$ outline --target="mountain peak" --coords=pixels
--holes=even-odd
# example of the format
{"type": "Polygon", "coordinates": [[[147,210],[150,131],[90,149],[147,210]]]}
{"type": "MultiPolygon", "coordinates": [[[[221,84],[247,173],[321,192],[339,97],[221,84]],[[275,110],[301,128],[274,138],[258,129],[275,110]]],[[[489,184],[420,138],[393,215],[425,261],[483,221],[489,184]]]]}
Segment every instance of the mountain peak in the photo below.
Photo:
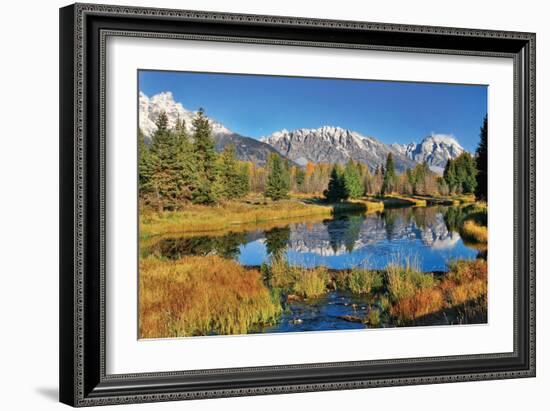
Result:
{"type": "Polygon", "coordinates": [[[366,164],[372,169],[385,164],[388,153],[392,153],[396,158],[396,168],[402,170],[414,166],[414,162],[406,156],[400,154],[387,145],[371,137],[366,137],[355,131],[336,126],[326,125],[315,129],[303,128],[290,131],[285,129],[278,131],[267,137],[261,139],[272,146],[281,154],[299,164],[304,165],[309,162],[318,163],[336,163],[343,164],[352,159],[366,164]]]}
{"type": "Polygon", "coordinates": [[[461,146],[453,135],[445,134],[431,133],[422,140],[419,144],[411,143],[407,145],[401,144],[392,144],[392,147],[402,154],[419,163],[426,161],[433,171],[442,174],[445,166],[448,160],[456,158],[466,150],[461,146]]]}
{"type": "MultiPolygon", "coordinates": [[[[156,129],[156,121],[161,112],[166,112],[168,119],[168,127],[173,129],[178,119],[184,121],[187,131],[192,132],[192,122],[197,112],[186,109],[181,103],[175,101],[172,91],[165,91],[154,95],[150,98],[141,91],[139,93],[139,126],[143,133],[148,137],[152,135],[156,129]]],[[[209,118],[213,134],[232,134],[232,131],[213,119],[209,118]]]]}
{"type": "Polygon", "coordinates": [[[450,134],[445,134],[431,133],[430,135],[424,138],[423,142],[432,141],[439,144],[443,144],[451,146],[455,146],[463,150],[464,150],[460,145],[454,136],[450,134]]]}

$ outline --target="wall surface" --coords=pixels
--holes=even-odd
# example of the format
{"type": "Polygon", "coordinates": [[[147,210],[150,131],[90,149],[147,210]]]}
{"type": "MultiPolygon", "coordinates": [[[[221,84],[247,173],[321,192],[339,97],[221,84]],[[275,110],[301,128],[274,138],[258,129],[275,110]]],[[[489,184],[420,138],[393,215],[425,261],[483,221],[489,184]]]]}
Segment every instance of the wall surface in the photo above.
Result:
{"type": "MultiPolygon", "coordinates": [[[[0,151],[0,177],[2,192],[0,204],[1,227],[0,246],[1,254],[0,317],[0,409],[46,410],[66,408],[57,402],[58,354],[58,44],[58,7],[66,5],[63,1],[28,1],[3,3],[1,26],[0,102],[2,147],[0,151]]],[[[550,248],[550,241],[543,234],[550,229],[549,217],[541,212],[550,199],[547,181],[550,175],[544,153],[550,152],[550,119],[543,114],[550,112],[550,91],[546,74],[550,71],[550,34],[544,2],[532,0],[516,1],[464,1],[458,2],[427,1],[359,2],[351,0],[315,1],[280,0],[268,2],[237,0],[226,2],[222,0],[136,0],[120,2],[112,0],[112,3],[160,7],[342,19],[526,31],[537,32],[537,47],[538,217],[538,377],[534,379],[499,381],[256,397],[127,406],[118,409],[143,409],[168,410],[176,407],[192,410],[237,409],[244,410],[311,409],[324,410],[350,408],[427,410],[542,409],[550,383],[548,345],[550,326],[544,315],[550,312],[548,271],[550,267],[544,253],[550,248]]]]}

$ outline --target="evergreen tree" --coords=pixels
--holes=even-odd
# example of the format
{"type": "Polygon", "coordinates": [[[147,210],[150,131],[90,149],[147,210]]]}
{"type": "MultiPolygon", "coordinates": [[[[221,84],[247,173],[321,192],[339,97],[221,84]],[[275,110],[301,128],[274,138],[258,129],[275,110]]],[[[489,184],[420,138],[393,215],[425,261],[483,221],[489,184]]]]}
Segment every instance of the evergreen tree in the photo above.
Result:
{"type": "Polygon", "coordinates": [[[459,185],[456,170],[456,164],[453,159],[449,159],[446,164],[444,171],[444,178],[446,182],[449,189],[450,194],[455,193],[459,185]]]}
{"type": "Polygon", "coordinates": [[[428,176],[429,172],[429,167],[426,161],[416,165],[414,171],[414,177],[413,194],[428,194],[427,183],[428,176]]]}
{"type": "Polygon", "coordinates": [[[488,170],[487,166],[488,144],[487,140],[488,136],[488,131],[487,116],[485,116],[480,132],[480,141],[476,151],[476,164],[477,174],[476,178],[477,184],[475,194],[477,199],[487,200],[487,192],[488,170]]]}
{"type": "Polygon", "coordinates": [[[216,202],[233,198],[235,192],[232,185],[235,184],[237,173],[237,162],[235,154],[235,149],[233,145],[230,144],[225,146],[221,154],[218,156],[215,167],[215,172],[214,181],[211,188],[211,196],[216,202]]]}
{"type": "Polygon", "coordinates": [[[296,188],[300,191],[303,189],[305,181],[305,171],[301,168],[297,168],[295,174],[295,178],[296,188]]]}
{"type": "Polygon", "coordinates": [[[168,129],[168,118],[165,112],[161,112],[156,122],[157,129],[151,138],[150,159],[151,166],[150,170],[150,183],[152,191],[154,195],[158,211],[177,208],[180,193],[177,180],[178,158],[178,147],[176,135],[168,129]]]}
{"type": "Polygon", "coordinates": [[[350,159],[346,165],[343,175],[344,185],[348,198],[360,198],[363,194],[363,187],[361,181],[361,177],[358,169],[356,164],[350,159]]]}
{"type": "Polygon", "coordinates": [[[179,199],[182,201],[188,201],[192,200],[198,181],[198,173],[193,146],[188,137],[184,121],[178,118],[174,131],[176,150],[176,164],[175,177],[179,195],[179,199]]]}
{"type": "Polygon", "coordinates": [[[153,173],[152,160],[150,151],[149,147],[145,143],[145,137],[141,129],[139,129],[138,134],[138,158],[139,180],[139,196],[144,197],[152,191],[151,182],[151,178],[153,173]]]}
{"type": "Polygon", "coordinates": [[[245,196],[250,192],[251,188],[251,184],[250,167],[248,163],[244,162],[240,162],[238,165],[238,169],[236,178],[235,191],[235,198],[241,198],[245,196]]]}
{"type": "Polygon", "coordinates": [[[414,191],[415,191],[416,178],[414,170],[410,168],[407,168],[406,172],[407,182],[409,183],[413,190],[413,193],[416,194],[414,191]]]}
{"type": "Polygon", "coordinates": [[[265,191],[265,195],[275,201],[287,198],[290,187],[290,174],[288,169],[279,155],[275,153],[271,153],[268,157],[268,165],[267,163],[268,172],[265,191]]]}
{"type": "Polygon", "coordinates": [[[474,193],[477,185],[476,176],[477,172],[474,158],[467,152],[465,152],[455,159],[456,166],[456,170],[458,182],[463,193],[474,193]]]}
{"type": "Polygon", "coordinates": [[[333,202],[345,200],[349,197],[346,189],[345,184],[343,173],[339,165],[335,165],[332,169],[327,189],[323,193],[327,200],[333,202]]]}
{"type": "Polygon", "coordinates": [[[472,156],[467,152],[463,152],[460,156],[455,159],[449,159],[444,170],[444,178],[448,186],[450,193],[474,193],[477,185],[476,177],[477,173],[476,167],[476,163],[472,156]]]}
{"type": "Polygon", "coordinates": [[[209,120],[204,113],[204,111],[201,107],[193,120],[194,135],[193,136],[194,144],[193,148],[197,166],[197,187],[193,194],[193,201],[196,203],[210,203],[214,202],[214,197],[212,191],[212,185],[214,182],[216,174],[216,155],[214,141],[211,134],[211,128],[209,120]]]}
{"type": "Polygon", "coordinates": [[[215,180],[212,186],[212,196],[217,201],[240,198],[247,194],[249,190],[249,176],[248,165],[244,163],[242,164],[237,160],[235,148],[233,144],[228,144],[223,151],[218,157],[216,164],[216,171],[215,180]]]}
{"type": "Polygon", "coordinates": [[[381,191],[382,195],[393,192],[395,188],[396,178],[395,168],[392,153],[388,153],[386,163],[384,176],[381,191]]]}

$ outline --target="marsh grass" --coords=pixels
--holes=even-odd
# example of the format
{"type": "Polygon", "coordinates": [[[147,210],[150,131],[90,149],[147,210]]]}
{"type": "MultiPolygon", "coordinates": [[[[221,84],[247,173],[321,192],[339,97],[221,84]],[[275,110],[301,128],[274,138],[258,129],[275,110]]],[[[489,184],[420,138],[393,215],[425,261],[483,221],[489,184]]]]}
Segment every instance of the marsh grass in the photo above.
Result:
{"type": "Polygon", "coordinates": [[[225,335],[250,333],[276,323],[283,310],[284,302],[291,298],[306,299],[319,297],[334,289],[340,289],[365,296],[369,301],[377,301],[361,320],[369,327],[379,327],[383,323],[402,325],[414,323],[432,315],[440,315],[447,310],[458,312],[464,322],[476,315],[487,315],[487,263],[481,259],[473,261],[459,260],[449,263],[449,273],[436,277],[431,273],[420,272],[416,258],[397,258],[383,270],[373,270],[356,268],[348,270],[329,270],[325,267],[307,268],[290,265],[281,253],[272,257],[270,263],[262,265],[261,270],[244,268],[234,261],[216,256],[201,256],[185,257],[175,260],[163,260],[153,255],[140,259],[139,322],[139,338],[158,338],[216,334],[225,335]]]}
{"type": "Polygon", "coordinates": [[[343,282],[345,288],[356,294],[368,294],[377,289],[382,288],[384,281],[383,274],[377,271],[365,269],[354,268],[347,273],[343,282]]]}
{"type": "Polygon", "coordinates": [[[417,206],[424,207],[428,205],[426,199],[418,197],[401,195],[395,194],[387,194],[387,195],[378,197],[376,196],[368,196],[366,199],[367,202],[381,204],[381,209],[387,208],[391,208],[413,206],[417,206]]]}
{"type": "Polygon", "coordinates": [[[395,261],[391,262],[387,267],[385,271],[388,294],[393,301],[398,301],[410,297],[419,291],[428,288],[433,287],[436,281],[432,273],[424,273],[419,270],[419,264],[417,259],[413,257],[400,258],[396,257],[395,261]]]}
{"type": "Polygon", "coordinates": [[[364,320],[364,323],[369,325],[370,327],[375,328],[380,327],[381,323],[381,315],[379,310],[375,309],[371,309],[367,315],[364,320]]]}
{"type": "Polygon", "coordinates": [[[463,225],[461,232],[461,236],[464,240],[479,243],[487,243],[488,237],[488,230],[486,226],[480,225],[473,220],[466,220],[463,225]]]}
{"type": "Polygon", "coordinates": [[[272,261],[270,266],[266,265],[262,265],[262,271],[269,281],[271,287],[280,289],[287,294],[295,295],[304,298],[311,298],[321,296],[327,292],[330,281],[330,277],[327,269],[322,266],[310,269],[290,265],[283,256],[275,256],[272,261]]]}
{"type": "Polygon", "coordinates": [[[139,338],[156,338],[219,334],[246,334],[258,326],[272,324],[281,312],[281,306],[277,296],[265,287],[257,270],[247,270],[234,261],[221,259],[215,255],[205,257],[187,257],[174,261],[163,261],[152,257],[140,260],[139,319],[139,338]]]}
{"type": "Polygon", "coordinates": [[[464,208],[464,216],[462,220],[462,224],[459,230],[462,238],[467,242],[478,243],[482,244],[487,243],[488,238],[487,219],[487,204],[483,202],[479,202],[470,205],[464,208]]]}
{"type": "Polygon", "coordinates": [[[394,301],[389,309],[390,315],[399,322],[410,322],[425,316],[451,309],[458,311],[468,311],[471,315],[487,312],[487,264],[485,260],[479,259],[473,261],[463,260],[452,262],[449,266],[450,271],[439,281],[434,282],[433,286],[419,289],[411,295],[394,301]]]}
{"type": "Polygon", "coordinates": [[[140,212],[140,236],[143,240],[156,235],[165,235],[171,233],[183,233],[202,232],[226,230],[231,227],[242,224],[255,224],[278,219],[289,219],[317,215],[327,217],[332,215],[333,209],[330,205],[310,204],[294,200],[275,201],[262,204],[256,204],[244,202],[229,202],[217,206],[187,205],[183,210],[158,213],[145,210],[140,212]]]}

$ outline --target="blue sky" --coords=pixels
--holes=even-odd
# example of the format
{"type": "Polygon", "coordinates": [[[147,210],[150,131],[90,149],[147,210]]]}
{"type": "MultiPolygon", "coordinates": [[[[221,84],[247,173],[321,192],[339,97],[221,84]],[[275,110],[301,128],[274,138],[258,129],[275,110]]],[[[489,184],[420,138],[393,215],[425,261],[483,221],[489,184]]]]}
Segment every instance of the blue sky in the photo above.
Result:
{"type": "Polygon", "coordinates": [[[267,135],[280,129],[315,128],[325,125],[339,126],[357,131],[362,134],[375,137],[386,143],[402,143],[417,142],[430,133],[452,134],[465,149],[474,152],[479,140],[479,129],[487,110],[487,87],[480,85],[453,85],[447,84],[331,79],[178,72],[149,71],[139,71],[139,89],[149,96],[165,91],[172,91],[175,100],[181,103],[186,109],[193,110],[203,107],[208,115],[239,134],[255,138],[267,135]]]}

